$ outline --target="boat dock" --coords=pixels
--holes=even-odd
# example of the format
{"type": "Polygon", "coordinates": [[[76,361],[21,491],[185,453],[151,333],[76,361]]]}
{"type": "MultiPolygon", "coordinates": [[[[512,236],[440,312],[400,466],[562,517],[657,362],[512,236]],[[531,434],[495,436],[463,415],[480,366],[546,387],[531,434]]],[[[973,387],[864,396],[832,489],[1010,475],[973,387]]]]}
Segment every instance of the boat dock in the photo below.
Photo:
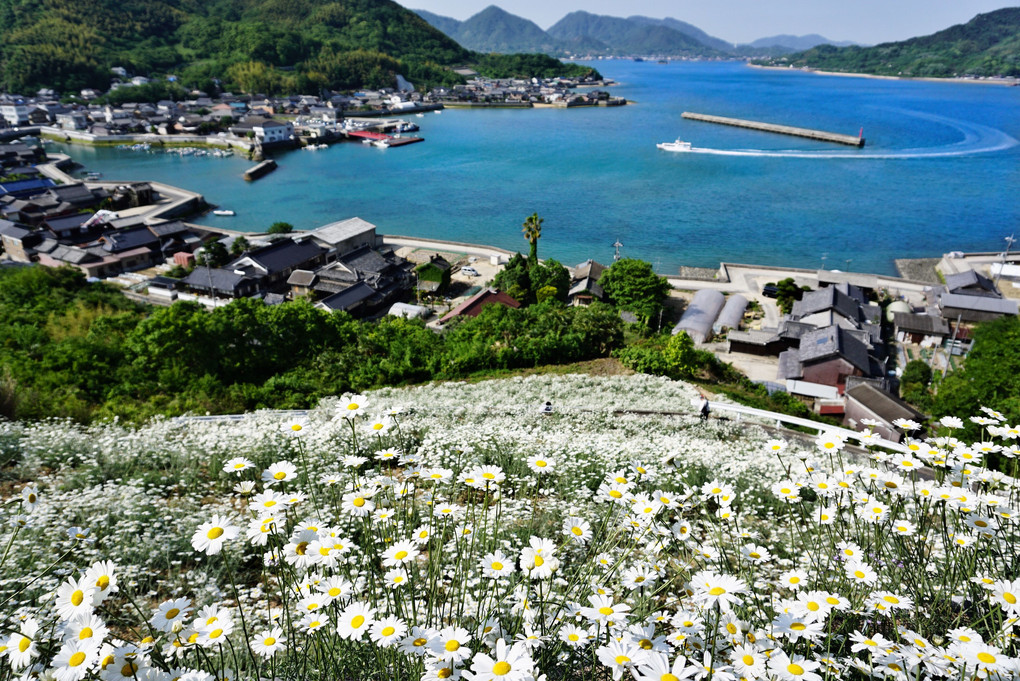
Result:
{"type": "Polygon", "coordinates": [[[398,137],[374,131],[360,130],[347,133],[348,137],[357,138],[364,140],[368,140],[374,143],[380,143],[381,146],[395,147],[424,141],[424,138],[418,137],[398,137]]]}
{"type": "Polygon", "coordinates": [[[277,168],[277,163],[272,159],[267,159],[247,170],[243,176],[245,180],[252,181],[260,178],[277,168]]]}
{"type": "Polygon", "coordinates": [[[712,123],[800,137],[858,147],[864,147],[865,141],[862,135],[857,137],[810,129],[732,118],[688,112],[683,112],[682,118],[712,123]]]}

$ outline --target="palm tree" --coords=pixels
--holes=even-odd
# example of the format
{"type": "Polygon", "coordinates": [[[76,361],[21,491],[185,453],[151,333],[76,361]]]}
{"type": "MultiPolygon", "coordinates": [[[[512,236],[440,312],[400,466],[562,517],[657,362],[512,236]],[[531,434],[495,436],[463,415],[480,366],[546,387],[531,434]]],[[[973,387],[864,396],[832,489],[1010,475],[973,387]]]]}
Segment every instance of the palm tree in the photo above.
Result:
{"type": "Polygon", "coordinates": [[[523,224],[523,231],[525,238],[530,242],[530,250],[528,260],[529,264],[534,264],[538,262],[537,253],[537,242],[541,235],[541,227],[544,220],[537,215],[537,213],[534,213],[527,218],[523,224]]]}

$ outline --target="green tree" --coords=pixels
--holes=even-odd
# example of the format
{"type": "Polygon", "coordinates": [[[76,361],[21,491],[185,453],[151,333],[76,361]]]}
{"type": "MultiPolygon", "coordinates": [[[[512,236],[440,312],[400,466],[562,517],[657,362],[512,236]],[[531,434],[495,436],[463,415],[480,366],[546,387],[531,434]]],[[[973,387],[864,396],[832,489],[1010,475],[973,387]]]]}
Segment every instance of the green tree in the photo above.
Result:
{"type": "Polygon", "coordinates": [[[517,253],[513,256],[493,280],[493,285],[496,289],[504,292],[520,302],[526,302],[530,294],[532,287],[528,263],[521,254],[517,253]]]}
{"type": "Polygon", "coordinates": [[[812,290],[808,286],[798,287],[793,278],[786,278],[776,283],[777,291],[776,302],[779,309],[783,314],[789,314],[792,310],[794,302],[801,299],[803,292],[812,290]]]}
{"type": "Polygon", "coordinates": [[[230,255],[225,245],[219,240],[206,243],[202,250],[198,255],[196,259],[196,263],[201,266],[206,266],[214,268],[221,267],[231,260],[230,255]]]}
{"type": "Polygon", "coordinates": [[[619,308],[634,313],[647,324],[658,314],[671,289],[667,280],[656,274],[648,262],[629,258],[618,260],[604,272],[598,282],[611,302],[619,308]]]}
{"type": "Polygon", "coordinates": [[[552,258],[540,263],[533,264],[529,270],[530,286],[535,298],[539,302],[545,299],[538,294],[542,289],[549,288],[554,289],[553,297],[562,302],[566,301],[571,279],[569,271],[560,263],[552,258]]]}
{"type": "Polygon", "coordinates": [[[292,224],[281,221],[277,221],[270,226],[267,231],[268,234],[288,234],[293,232],[295,228],[292,224]]]}
{"type": "Polygon", "coordinates": [[[537,246],[538,240],[541,236],[542,224],[545,220],[539,217],[537,213],[534,213],[527,218],[523,224],[523,230],[524,236],[530,245],[530,249],[528,259],[530,265],[537,264],[538,260],[537,251],[537,246]]]}
{"type": "Polygon", "coordinates": [[[698,359],[698,353],[690,336],[685,331],[672,335],[663,352],[665,363],[670,376],[674,378],[689,377],[693,375],[699,366],[698,359]]]}
{"type": "Polygon", "coordinates": [[[248,251],[252,246],[245,236],[237,236],[231,244],[230,252],[234,257],[239,256],[248,251]]]}
{"type": "Polygon", "coordinates": [[[1009,423],[1020,422],[1020,353],[1016,352],[1020,344],[1020,317],[1010,316],[979,324],[973,335],[973,347],[961,368],[949,374],[939,385],[931,407],[932,416],[936,418],[948,415],[964,418],[966,430],[964,434],[953,432],[955,436],[977,440],[982,438],[981,427],[966,420],[968,416],[977,414],[980,407],[987,407],[1000,411],[1009,423]]]}

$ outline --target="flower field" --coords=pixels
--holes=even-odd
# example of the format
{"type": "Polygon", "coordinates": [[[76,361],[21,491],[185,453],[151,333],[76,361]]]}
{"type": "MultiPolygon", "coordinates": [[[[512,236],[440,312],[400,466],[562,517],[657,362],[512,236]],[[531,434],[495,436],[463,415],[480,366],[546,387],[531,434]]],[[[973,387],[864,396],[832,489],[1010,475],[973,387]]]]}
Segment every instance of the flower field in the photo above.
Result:
{"type": "Polygon", "coordinates": [[[949,417],[903,447],[887,449],[869,432],[847,442],[832,434],[782,436],[760,424],[698,418],[695,389],[682,383],[641,375],[624,377],[548,376],[394,389],[330,399],[306,415],[255,413],[236,419],[163,419],[135,429],[109,423],[86,428],[62,422],[0,423],[0,490],[3,518],[0,554],[0,678],[169,680],[298,679],[638,680],[1020,679],[1015,629],[1020,613],[1016,508],[1020,491],[1010,477],[982,466],[991,454],[1012,465],[1020,432],[990,408],[961,416],[983,426],[984,440],[967,444],[952,437],[965,423],[949,417]]]}

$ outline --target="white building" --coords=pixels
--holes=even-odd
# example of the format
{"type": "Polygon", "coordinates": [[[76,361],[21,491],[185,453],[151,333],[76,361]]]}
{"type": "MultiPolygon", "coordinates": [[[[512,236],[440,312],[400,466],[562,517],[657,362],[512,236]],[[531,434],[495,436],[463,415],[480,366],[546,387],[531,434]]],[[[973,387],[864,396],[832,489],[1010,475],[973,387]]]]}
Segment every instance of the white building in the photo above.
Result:
{"type": "Polygon", "coordinates": [[[24,125],[29,123],[29,113],[31,108],[23,99],[17,98],[4,98],[0,103],[0,114],[6,121],[9,125],[14,126],[24,125]]]}
{"type": "Polygon", "coordinates": [[[254,125],[252,129],[257,139],[264,144],[270,144],[290,140],[294,134],[293,124],[290,122],[283,122],[272,120],[267,121],[254,125]]]}

